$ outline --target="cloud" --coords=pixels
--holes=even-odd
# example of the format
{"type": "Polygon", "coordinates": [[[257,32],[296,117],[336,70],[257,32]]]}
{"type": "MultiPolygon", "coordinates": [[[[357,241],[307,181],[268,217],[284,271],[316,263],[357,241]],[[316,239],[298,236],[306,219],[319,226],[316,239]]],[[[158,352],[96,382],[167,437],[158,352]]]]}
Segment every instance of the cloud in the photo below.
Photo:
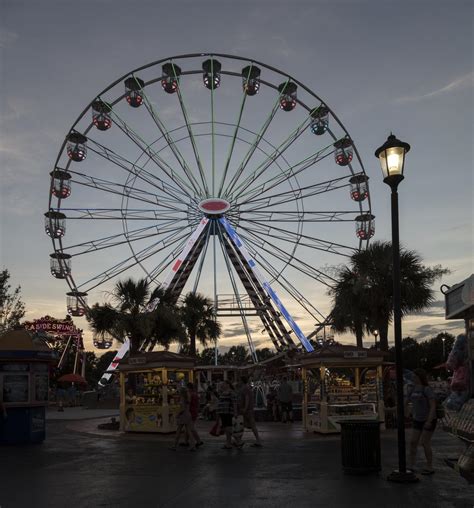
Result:
{"type": "Polygon", "coordinates": [[[0,29],[0,48],[5,48],[15,43],[18,38],[19,37],[17,33],[3,29],[0,29]]]}
{"type": "Polygon", "coordinates": [[[428,324],[422,325],[414,329],[410,335],[415,339],[424,339],[435,336],[440,333],[447,331],[453,332],[455,334],[464,332],[463,321],[454,320],[454,321],[445,322],[438,324],[428,324]]]}
{"type": "Polygon", "coordinates": [[[459,77],[453,80],[449,83],[443,87],[425,94],[420,95],[404,96],[395,100],[399,103],[413,102],[431,98],[444,94],[453,92],[460,89],[466,88],[474,84],[474,71],[465,75],[459,77]]]}

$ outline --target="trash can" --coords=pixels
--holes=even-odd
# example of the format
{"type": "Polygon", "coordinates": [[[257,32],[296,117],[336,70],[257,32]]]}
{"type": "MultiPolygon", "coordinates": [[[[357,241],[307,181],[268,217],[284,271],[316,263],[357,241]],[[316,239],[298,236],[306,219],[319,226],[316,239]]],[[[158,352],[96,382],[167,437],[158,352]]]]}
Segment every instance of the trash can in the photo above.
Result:
{"type": "Polygon", "coordinates": [[[379,472],[381,468],[380,427],[381,422],[376,420],[353,420],[339,421],[341,428],[341,442],[342,464],[343,469],[346,474],[365,474],[373,472],[379,472]]]}

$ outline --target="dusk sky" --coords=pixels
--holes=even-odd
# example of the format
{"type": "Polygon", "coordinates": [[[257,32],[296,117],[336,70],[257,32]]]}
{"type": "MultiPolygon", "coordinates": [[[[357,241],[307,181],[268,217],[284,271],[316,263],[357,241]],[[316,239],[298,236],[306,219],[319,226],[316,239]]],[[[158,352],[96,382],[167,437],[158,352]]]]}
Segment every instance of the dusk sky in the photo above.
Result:
{"type": "MultiPolygon", "coordinates": [[[[404,318],[403,333],[423,340],[443,331],[461,332],[463,321],[446,322],[440,285],[458,283],[473,273],[473,106],[474,102],[473,37],[473,4],[471,0],[349,1],[301,1],[283,2],[270,0],[240,1],[159,1],[85,0],[81,2],[3,0],[0,6],[0,67],[1,91],[0,148],[1,185],[0,196],[0,267],[10,269],[12,286],[20,284],[29,320],[48,314],[64,318],[66,282],[52,278],[49,269],[50,240],[44,232],[44,214],[48,209],[50,175],[66,134],[80,113],[105,87],[132,70],[151,62],[180,54],[210,52],[229,54],[263,62],[297,78],[328,104],[352,136],[370,181],[371,209],[376,218],[375,240],[390,240],[390,190],[383,182],[379,164],[373,151],[384,142],[391,131],[412,146],[406,160],[405,179],[400,186],[400,238],[403,245],[418,252],[428,266],[440,264],[452,272],[436,283],[436,303],[425,313],[404,318]]],[[[325,314],[331,305],[324,288],[313,286],[292,272],[291,281],[325,314]]],[[[224,77],[217,104],[224,115],[234,107],[229,78],[224,77]]],[[[352,222],[349,229],[332,229],[327,239],[347,245],[356,246],[352,222]]],[[[71,243],[92,240],[95,224],[89,231],[83,226],[76,229],[68,222],[67,240],[71,243]]],[[[222,347],[246,342],[241,325],[230,323],[222,347]]],[[[252,97],[253,117],[268,114],[263,90],[260,102],[252,97]]],[[[315,267],[340,264],[343,260],[323,255],[313,263],[315,267]]],[[[187,94],[191,102],[199,102],[204,91],[189,86],[187,94]]],[[[82,267],[79,276],[86,278],[94,273],[94,262],[82,267]]],[[[270,139],[277,146],[284,134],[276,126],[270,139]]],[[[169,108],[162,114],[172,123],[177,120],[169,108]]],[[[200,107],[191,104],[191,115],[198,115],[200,107]]],[[[258,334],[258,345],[272,345],[258,334]]],[[[97,292],[88,303],[104,299],[97,292]]],[[[84,319],[77,319],[78,326],[88,328],[84,319]]],[[[212,297],[212,290],[204,285],[203,292],[212,297]]],[[[83,195],[93,202],[100,196],[83,195]]],[[[306,332],[310,332],[310,321],[303,324],[306,332]]],[[[82,194],[74,194],[76,207],[82,194]]],[[[89,332],[85,343],[92,348],[89,332]]],[[[125,245],[122,258],[130,253],[125,245]]],[[[324,209],[317,202],[313,209],[324,209]]],[[[139,270],[129,273],[138,277],[139,270]]]]}

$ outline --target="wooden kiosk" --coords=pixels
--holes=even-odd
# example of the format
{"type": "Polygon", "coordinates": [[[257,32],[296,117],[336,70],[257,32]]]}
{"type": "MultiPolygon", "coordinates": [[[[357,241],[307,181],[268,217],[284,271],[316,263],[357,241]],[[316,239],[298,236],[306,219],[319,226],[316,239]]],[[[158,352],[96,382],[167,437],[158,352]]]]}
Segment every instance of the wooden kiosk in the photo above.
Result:
{"type": "Polygon", "coordinates": [[[0,413],[0,443],[35,443],[42,442],[45,438],[45,410],[48,405],[49,393],[49,375],[50,365],[56,362],[56,354],[43,341],[37,340],[24,329],[15,329],[7,332],[0,337],[0,400],[6,408],[7,417],[4,421],[0,413]]]}
{"type": "Polygon", "coordinates": [[[160,351],[156,352],[149,352],[125,358],[120,363],[118,368],[120,379],[120,430],[128,432],[145,432],[168,433],[175,432],[177,428],[176,419],[179,409],[179,390],[186,387],[187,382],[193,382],[194,376],[194,360],[188,357],[167,351],[160,351]]]}
{"type": "Polygon", "coordinates": [[[335,345],[324,347],[314,352],[300,357],[304,390],[303,391],[303,426],[306,431],[324,433],[340,433],[340,426],[338,422],[350,419],[360,419],[384,421],[384,413],[382,377],[383,352],[351,346],[335,345]]]}

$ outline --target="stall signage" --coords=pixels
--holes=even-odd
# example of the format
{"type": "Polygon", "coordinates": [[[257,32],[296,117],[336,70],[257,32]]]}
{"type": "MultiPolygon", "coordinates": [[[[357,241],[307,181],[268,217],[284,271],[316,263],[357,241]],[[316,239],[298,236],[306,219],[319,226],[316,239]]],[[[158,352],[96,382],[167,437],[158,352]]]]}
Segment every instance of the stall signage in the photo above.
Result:
{"type": "Polygon", "coordinates": [[[81,336],[81,330],[77,329],[71,319],[60,320],[47,316],[44,317],[30,322],[25,322],[24,325],[25,329],[32,332],[38,332],[42,331],[53,335],[66,336],[81,336]]]}
{"type": "Polygon", "coordinates": [[[344,358],[348,358],[349,359],[353,358],[356,359],[363,358],[367,358],[367,352],[365,351],[344,351],[344,358]]]}
{"type": "Polygon", "coordinates": [[[139,365],[144,364],[146,363],[146,359],[143,355],[143,357],[130,357],[128,363],[131,365],[139,365]]]}

